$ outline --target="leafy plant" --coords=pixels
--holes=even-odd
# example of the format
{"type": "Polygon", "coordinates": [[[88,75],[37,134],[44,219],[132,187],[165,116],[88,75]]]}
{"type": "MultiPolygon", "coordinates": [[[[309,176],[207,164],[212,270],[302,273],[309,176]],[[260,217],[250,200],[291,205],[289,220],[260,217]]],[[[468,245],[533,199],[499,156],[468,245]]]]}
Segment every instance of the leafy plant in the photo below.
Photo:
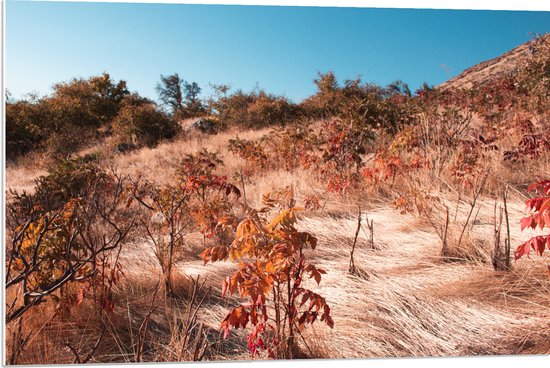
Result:
{"type": "Polygon", "coordinates": [[[195,154],[188,154],[182,161],[176,175],[183,189],[192,196],[193,202],[190,207],[189,213],[205,238],[211,238],[218,234],[221,229],[217,225],[220,218],[228,214],[231,210],[230,195],[234,194],[238,199],[241,194],[239,189],[228,181],[227,176],[215,174],[216,169],[224,163],[220,160],[217,153],[210,152],[206,149],[203,149],[195,154]]]}
{"type": "Polygon", "coordinates": [[[296,339],[306,325],[313,324],[318,318],[332,328],[334,323],[330,314],[330,308],[324,297],[304,287],[305,278],[312,278],[319,284],[325,271],[315,266],[307,261],[307,249],[316,249],[317,239],[307,232],[300,232],[296,227],[296,212],[301,210],[293,205],[293,200],[272,219],[268,221],[263,215],[275,208],[275,204],[268,196],[264,196],[265,207],[257,211],[250,209],[248,217],[237,225],[235,238],[230,246],[218,246],[205,249],[201,254],[205,263],[230,260],[239,262],[238,270],[223,281],[222,295],[238,293],[241,298],[246,298],[247,301],[229,312],[220,325],[226,339],[231,329],[246,328],[250,322],[251,328],[247,339],[249,350],[254,358],[261,350],[266,350],[270,358],[291,358],[295,357],[296,339]]]}
{"type": "Polygon", "coordinates": [[[136,146],[155,146],[160,140],[173,138],[177,133],[179,128],[177,124],[160,111],[158,111],[154,103],[143,99],[129,98],[124,101],[118,114],[113,121],[113,133],[119,142],[136,146]]]}
{"type": "Polygon", "coordinates": [[[132,197],[144,208],[148,211],[149,215],[141,221],[148,237],[154,245],[154,253],[160,265],[164,279],[165,290],[168,295],[174,295],[174,289],[172,269],[177,260],[177,256],[181,251],[184,244],[184,237],[191,222],[188,216],[190,194],[182,186],[172,185],[159,186],[149,182],[141,182],[137,181],[131,187],[132,197]]]}
{"type": "MultiPolygon", "coordinates": [[[[521,230],[528,228],[535,229],[538,227],[541,231],[545,228],[550,228],[550,180],[543,180],[528,187],[528,191],[536,194],[536,196],[526,201],[527,209],[533,212],[528,216],[520,220],[521,230]]],[[[534,237],[517,247],[514,253],[516,261],[525,255],[529,256],[531,248],[536,254],[543,255],[545,248],[550,249],[550,234],[548,235],[539,235],[534,237]]]]}
{"type": "Polygon", "coordinates": [[[218,86],[218,97],[210,100],[210,110],[218,119],[222,127],[227,128],[237,126],[248,128],[257,129],[270,126],[280,126],[288,123],[298,116],[298,109],[293,103],[284,97],[266,93],[262,90],[247,93],[239,89],[232,94],[228,94],[229,88],[226,86],[218,86]]]}
{"type": "MultiPolygon", "coordinates": [[[[7,251],[6,291],[14,294],[12,302],[6,309],[6,321],[10,323],[20,317],[33,307],[50,299],[56,300],[59,306],[67,305],[72,299],[80,303],[86,290],[94,284],[103,284],[102,273],[97,271],[105,268],[104,262],[109,256],[110,252],[119,249],[122,243],[133,226],[133,221],[123,221],[118,212],[124,199],[122,179],[113,174],[99,178],[101,185],[92,186],[86,195],[70,199],[61,207],[46,210],[39,205],[31,205],[25,213],[9,217],[13,220],[20,220],[10,232],[11,244],[7,251]],[[82,285],[74,290],[70,290],[69,285],[82,285]]],[[[112,309],[112,302],[109,298],[109,293],[102,290],[101,304],[106,309],[112,309]]],[[[8,212],[21,212],[22,208],[8,204],[8,212]]],[[[118,271],[115,261],[111,277],[118,271]]]]}
{"type": "Polygon", "coordinates": [[[19,225],[27,219],[31,213],[40,214],[54,210],[60,210],[72,199],[90,198],[106,191],[111,187],[112,183],[109,175],[98,166],[95,156],[88,155],[71,159],[58,159],[53,166],[49,168],[48,174],[38,177],[35,181],[34,193],[30,194],[25,192],[20,193],[12,191],[13,199],[9,205],[11,209],[8,224],[13,223],[19,225]]]}

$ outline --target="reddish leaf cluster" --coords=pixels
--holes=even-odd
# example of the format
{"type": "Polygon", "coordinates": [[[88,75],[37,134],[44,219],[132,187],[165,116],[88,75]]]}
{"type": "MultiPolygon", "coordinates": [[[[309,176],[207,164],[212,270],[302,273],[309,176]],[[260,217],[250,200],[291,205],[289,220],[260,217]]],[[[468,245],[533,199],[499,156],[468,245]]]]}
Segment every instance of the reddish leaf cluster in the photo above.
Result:
{"type": "MultiPolygon", "coordinates": [[[[526,201],[527,209],[533,212],[528,216],[520,220],[521,230],[528,228],[534,229],[539,228],[542,230],[545,228],[550,228],[550,180],[544,180],[528,187],[528,191],[537,193],[538,197],[532,198],[526,201]]],[[[550,234],[547,235],[541,235],[533,237],[529,240],[517,247],[517,248],[514,254],[516,260],[525,255],[529,256],[531,248],[538,254],[541,256],[546,248],[550,250],[550,234]]]]}
{"type": "Polygon", "coordinates": [[[224,280],[222,287],[222,296],[238,293],[240,297],[248,301],[228,312],[220,327],[226,339],[229,335],[230,329],[246,328],[249,322],[253,326],[248,336],[248,346],[253,357],[261,350],[267,350],[269,357],[288,357],[292,355],[295,334],[304,326],[312,323],[318,318],[332,328],[334,323],[330,315],[330,309],[324,298],[302,286],[305,277],[312,278],[319,284],[325,271],[307,262],[305,253],[306,248],[315,249],[318,240],[309,233],[298,231],[295,226],[296,221],[295,212],[300,209],[294,207],[283,210],[269,222],[261,216],[275,207],[277,201],[268,195],[264,195],[264,202],[267,206],[258,211],[250,210],[249,217],[237,224],[235,238],[230,246],[218,246],[205,249],[200,255],[205,263],[228,260],[239,261],[238,270],[224,280]],[[269,316],[272,309],[275,316],[269,316]]]}

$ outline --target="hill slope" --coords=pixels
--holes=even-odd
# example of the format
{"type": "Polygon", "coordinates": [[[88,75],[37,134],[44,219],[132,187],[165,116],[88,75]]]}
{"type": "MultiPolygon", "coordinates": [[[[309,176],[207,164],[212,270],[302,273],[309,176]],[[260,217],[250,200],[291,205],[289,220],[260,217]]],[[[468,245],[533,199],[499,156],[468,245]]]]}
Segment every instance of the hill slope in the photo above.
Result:
{"type": "Polygon", "coordinates": [[[480,63],[465,70],[457,76],[438,86],[439,89],[444,91],[450,88],[470,88],[475,84],[483,84],[497,77],[511,74],[517,72],[518,65],[524,60],[532,55],[530,46],[530,42],[526,42],[507,52],[495,58],[480,63]]]}

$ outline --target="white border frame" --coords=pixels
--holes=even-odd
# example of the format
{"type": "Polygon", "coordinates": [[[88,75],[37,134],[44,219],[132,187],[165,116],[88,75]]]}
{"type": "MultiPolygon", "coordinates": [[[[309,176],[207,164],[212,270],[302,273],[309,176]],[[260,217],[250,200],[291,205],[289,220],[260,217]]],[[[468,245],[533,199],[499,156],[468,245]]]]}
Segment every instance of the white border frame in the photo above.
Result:
{"type": "MultiPolygon", "coordinates": [[[[200,4],[239,5],[287,6],[357,7],[386,8],[445,9],[462,10],[466,9],[479,10],[540,11],[550,11],[550,0],[524,0],[520,1],[502,0],[391,0],[250,0],[193,0],[189,1],[173,0],[104,0],[100,2],[200,4]]],[[[518,366],[527,365],[531,368],[550,367],[550,355],[534,356],[461,357],[457,358],[395,358],[373,359],[350,359],[342,360],[336,359],[316,360],[278,361],[268,361],[259,363],[264,367],[269,368],[273,367],[328,368],[343,364],[348,367],[361,367],[367,365],[373,368],[415,367],[428,368],[439,368],[443,365],[450,368],[457,368],[467,366],[490,368],[501,368],[511,365],[518,366]]],[[[0,257],[2,264],[1,277],[4,284],[5,276],[5,194],[6,186],[5,169],[6,165],[5,156],[5,100],[6,10],[6,2],[16,0],[2,0],[2,57],[1,100],[2,104],[1,115],[2,128],[0,145],[1,149],[2,192],[0,196],[2,203],[2,207],[0,211],[2,226],[0,240],[2,244],[2,253],[0,257]]],[[[141,363],[141,365],[152,366],[161,365],[165,366],[229,368],[243,367],[250,368],[257,365],[259,361],[179,363],[141,363]]],[[[2,307],[2,330],[0,334],[2,341],[2,364],[6,366],[5,335],[6,330],[5,315],[2,307]]],[[[91,366],[108,367],[134,366],[135,364],[122,363],[118,364],[87,364],[91,366]]],[[[2,286],[2,305],[5,306],[5,290],[2,286]]],[[[37,1],[72,1],[70,0],[33,0],[37,1]]],[[[92,0],[77,0],[81,2],[99,2],[92,0]]],[[[70,365],[58,365],[64,367],[70,365]]]]}

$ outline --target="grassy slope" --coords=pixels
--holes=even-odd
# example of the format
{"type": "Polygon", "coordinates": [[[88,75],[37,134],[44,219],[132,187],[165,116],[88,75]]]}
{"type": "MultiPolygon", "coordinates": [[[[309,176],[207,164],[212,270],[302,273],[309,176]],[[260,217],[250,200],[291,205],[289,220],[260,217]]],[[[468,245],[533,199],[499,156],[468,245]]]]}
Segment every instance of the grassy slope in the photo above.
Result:
{"type": "MultiPolygon", "coordinates": [[[[450,262],[440,258],[441,241],[430,224],[411,214],[401,214],[395,210],[389,198],[376,195],[366,198],[344,198],[326,195],[327,202],[322,210],[305,213],[298,225],[320,238],[318,249],[312,254],[317,264],[328,271],[320,286],[311,285],[325,296],[332,307],[335,326],[333,331],[319,323],[304,334],[308,343],[301,348],[308,357],[343,358],[493,354],[549,353],[548,333],[550,310],[550,287],[546,270],[547,257],[521,260],[515,264],[512,273],[494,272],[489,261],[493,238],[493,198],[481,198],[479,212],[466,233],[466,245],[479,251],[474,260],[450,262]],[[379,250],[373,250],[368,246],[366,231],[360,231],[355,263],[363,272],[362,277],[348,273],[349,253],[357,224],[357,203],[364,209],[362,216],[374,220],[374,241],[379,250]]],[[[225,163],[225,173],[230,176],[244,163],[226,150],[227,140],[235,136],[235,131],[215,136],[197,135],[186,141],[180,140],[114,157],[104,162],[131,176],[143,175],[156,182],[169,182],[176,164],[183,155],[197,150],[203,146],[220,153],[225,163]]],[[[213,296],[198,315],[214,335],[228,308],[228,302],[219,299],[221,282],[234,265],[227,263],[203,265],[198,255],[202,249],[200,236],[191,233],[188,240],[188,248],[178,268],[183,277],[200,275],[213,289],[213,296]]],[[[160,271],[149,244],[137,238],[122,251],[127,280],[118,292],[129,300],[139,300],[147,285],[154,284],[160,271]]],[[[274,171],[254,178],[253,183],[246,186],[247,199],[253,204],[258,203],[262,193],[293,184],[298,200],[314,191],[322,193],[322,186],[304,172],[274,171]]],[[[139,307],[128,307],[128,314],[121,312],[119,324],[114,322],[109,336],[117,343],[95,356],[100,360],[131,361],[128,345],[130,330],[114,326],[129,325],[139,328],[139,318],[147,312],[145,297],[139,307]]],[[[7,167],[7,188],[30,189],[33,178],[44,172],[40,165],[27,163],[7,167]]],[[[230,341],[218,344],[209,352],[208,359],[248,359],[243,333],[233,334],[230,341]]],[[[512,193],[509,204],[513,247],[529,236],[519,231],[519,221],[523,214],[524,207],[520,194],[512,193]]],[[[463,200],[457,208],[457,199],[450,196],[444,199],[453,210],[458,208],[452,231],[455,237],[468,215],[469,207],[463,200]]],[[[157,312],[158,327],[151,327],[151,333],[167,338],[177,346],[177,336],[162,326],[162,314],[157,312]]],[[[151,360],[168,360],[166,348],[152,347],[151,360]]],[[[64,361],[67,354],[52,346],[52,360],[64,361]]],[[[266,132],[238,132],[241,138],[254,139],[266,132]]],[[[57,334],[62,337],[67,326],[58,326],[57,334]]],[[[183,306],[172,313],[185,313],[187,307],[183,306]]]]}

